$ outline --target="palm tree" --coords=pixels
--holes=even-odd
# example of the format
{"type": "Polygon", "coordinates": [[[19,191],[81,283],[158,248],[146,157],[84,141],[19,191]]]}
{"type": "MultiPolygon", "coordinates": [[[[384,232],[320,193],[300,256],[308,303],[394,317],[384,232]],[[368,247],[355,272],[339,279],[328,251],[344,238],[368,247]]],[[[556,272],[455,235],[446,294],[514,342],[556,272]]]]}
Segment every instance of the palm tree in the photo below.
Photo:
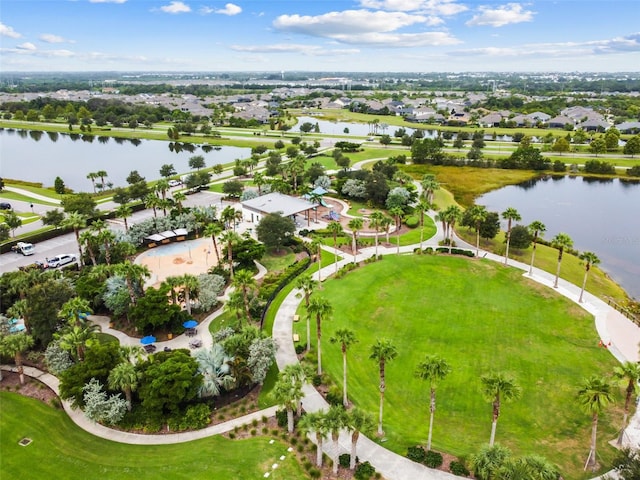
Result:
{"type": "Polygon", "coordinates": [[[136,305],[137,303],[136,286],[142,287],[143,280],[152,276],[146,265],[135,264],[126,259],[126,261],[116,266],[116,273],[123,276],[126,282],[132,304],[136,305]]]}
{"type": "Polygon", "coordinates": [[[236,272],[232,285],[237,289],[242,292],[243,300],[245,308],[245,313],[248,321],[252,322],[249,305],[249,293],[255,291],[257,288],[257,283],[252,273],[248,270],[243,269],[236,272]]]}
{"type": "Polygon", "coordinates": [[[316,440],[316,464],[318,467],[322,467],[323,461],[323,455],[322,446],[324,437],[327,435],[328,431],[325,418],[326,415],[322,412],[307,412],[300,420],[299,427],[303,433],[309,433],[314,432],[316,440]]]}
{"type": "Polygon", "coordinates": [[[105,188],[105,180],[104,180],[108,175],[108,173],[104,170],[100,170],[95,173],[96,177],[101,179],[101,187],[103,191],[105,188]]]}
{"type": "Polygon", "coordinates": [[[492,401],[493,411],[491,434],[489,444],[490,447],[494,445],[497,423],[500,412],[501,402],[506,401],[515,400],[519,398],[521,394],[521,389],[514,379],[508,377],[501,373],[491,373],[481,377],[482,388],[483,394],[487,400],[492,401]]]}
{"type": "Polygon", "coordinates": [[[186,199],[186,195],[182,192],[174,192],[172,195],[175,203],[178,209],[178,213],[182,213],[183,205],[183,203],[186,199]]]}
{"type": "Polygon", "coordinates": [[[234,278],[233,259],[233,243],[237,241],[239,238],[237,234],[231,230],[227,230],[222,234],[221,239],[226,244],[227,250],[227,260],[229,264],[230,276],[231,280],[234,278]]]}
{"type": "Polygon", "coordinates": [[[158,196],[153,193],[150,193],[146,195],[144,199],[144,203],[146,208],[152,208],[153,212],[154,219],[157,218],[157,209],[159,205],[160,199],[158,196]]]}
{"type": "Polygon", "coordinates": [[[87,251],[91,260],[93,266],[97,266],[97,261],[95,252],[93,246],[94,248],[95,237],[92,232],[88,231],[83,231],[79,236],[79,241],[84,247],[85,251],[87,251]]]}
{"type": "Polygon", "coordinates": [[[235,314],[238,322],[238,327],[241,328],[243,324],[242,319],[242,314],[244,311],[244,304],[242,292],[233,290],[235,291],[231,291],[224,305],[225,310],[235,314]]]}
{"type": "MultiPolygon", "coordinates": [[[[300,385],[304,385],[307,380],[307,372],[305,368],[301,363],[297,362],[297,363],[286,365],[283,370],[280,371],[282,378],[286,378],[292,383],[298,382],[300,385]]],[[[302,397],[297,403],[297,415],[300,416],[302,415],[302,397]]]]}
{"type": "Polygon", "coordinates": [[[417,378],[429,382],[430,392],[430,417],[428,438],[427,445],[427,450],[431,450],[432,434],[433,423],[436,406],[436,389],[437,383],[445,378],[450,373],[451,368],[445,360],[435,355],[427,355],[424,361],[418,364],[415,374],[417,378]]]}
{"type": "Polygon", "coordinates": [[[179,278],[180,284],[182,286],[182,290],[185,303],[185,307],[188,314],[191,315],[191,299],[197,297],[199,283],[198,279],[195,275],[189,274],[185,274],[179,278]]]}
{"type": "Polygon", "coordinates": [[[287,429],[289,433],[292,433],[294,429],[294,411],[302,398],[304,398],[304,394],[302,390],[302,382],[281,375],[279,379],[276,381],[271,394],[278,405],[284,407],[287,413],[287,429]]]}
{"type": "Polygon", "coordinates": [[[390,242],[389,236],[390,234],[390,228],[394,221],[391,217],[384,215],[382,220],[381,221],[381,228],[385,233],[386,239],[386,243],[389,244],[390,242]]]}
{"type": "Polygon", "coordinates": [[[351,444],[350,469],[355,469],[357,454],[357,444],[360,433],[367,435],[373,431],[375,427],[375,423],[372,417],[366,412],[356,407],[349,411],[348,422],[345,428],[351,432],[351,444]]]}
{"type": "Polygon", "coordinates": [[[98,325],[88,323],[70,326],[64,329],[56,335],[60,340],[59,344],[62,349],[66,350],[78,361],[83,361],[84,359],[85,347],[97,338],[96,334],[100,329],[98,325]]]}
{"type": "Polygon", "coordinates": [[[220,219],[225,226],[226,230],[231,230],[231,229],[235,230],[235,223],[238,218],[237,214],[242,212],[238,212],[233,206],[227,206],[222,210],[220,215],[220,219]]]}
{"type": "Polygon", "coordinates": [[[626,390],[624,410],[624,414],[621,431],[617,441],[617,445],[621,445],[627,425],[629,410],[632,398],[634,394],[637,394],[640,389],[638,385],[640,381],[640,364],[633,362],[626,362],[619,366],[614,367],[614,378],[622,383],[626,384],[626,390]]]}
{"type": "Polygon", "coordinates": [[[338,270],[338,260],[336,252],[337,252],[337,238],[339,234],[342,234],[343,228],[340,222],[335,221],[331,221],[327,226],[327,230],[332,233],[334,244],[335,270],[336,274],[338,270]]]}
{"type": "Polygon", "coordinates": [[[342,406],[336,405],[332,405],[326,414],[325,419],[326,426],[330,434],[334,444],[335,456],[333,460],[332,469],[334,475],[337,475],[338,469],[340,452],[338,443],[340,431],[348,425],[348,414],[342,406]]]}
{"type": "Polygon", "coordinates": [[[435,191],[439,189],[440,185],[435,178],[435,176],[431,174],[425,174],[421,183],[423,189],[423,193],[425,197],[429,204],[433,204],[433,198],[435,191]]]}
{"type": "Polygon", "coordinates": [[[87,223],[87,217],[77,212],[72,212],[62,222],[61,226],[65,228],[69,228],[73,229],[75,236],[79,253],[78,261],[81,268],[83,266],[82,251],[80,238],[79,233],[80,229],[85,228],[87,223]]]}
{"type": "Polygon", "coordinates": [[[255,172],[253,175],[253,182],[258,188],[258,193],[259,197],[262,193],[261,190],[262,184],[263,186],[266,182],[265,174],[260,172],[255,172]]]}
{"type": "Polygon", "coordinates": [[[389,210],[389,214],[393,216],[395,222],[396,234],[396,238],[397,254],[400,255],[400,232],[402,224],[402,217],[404,213],[403,209],[399,207],[394,207],[389,210]]]}
{"type": "MultiPolygon", "coordinates": [[[[295,287],[303,291],[305,302],[305,306],[308,310],[309,307],[310,297],[313,292],[315,287],[317,284],[310,275],[303,275],[298,277],[295,284],[295,287]]],[[[310,343],[310,319],[308,314],[306,320],[307,344],[307,351],[309,351],[311,346],[310,343]]]]}
{"type": "Polygon", "coordinates": [[[369,226],[374,229],[375,233],[375,256],[377,259],[378,255],[379,233],[382,227],[382,223],[385,216],[382,211],[376,210],[370,214],[369,219],[369,226]]]}
{"type": "Polygon", "coordinates": [[[480,256],[479,255],[479,251],[480,231],[482,223],[486,220],[488,212],[487,213],[486,207],[479,205],[474,205],[468,210],[469,217],[473,224],[474,228],[476,232],[476,257],[480,256]]]}
{"type": "Polygon", "coordinates": [[[19,376],[20,385],[24,385],[24,372],[22,360],[22,354],[34,345],[34,339],[31,335],[24,333],[16,333],[5,336],[2,340],[2,352],[7,355],[14,357],[15,362],[19,376]]]}
{"type": "Polygon", "coordinates": [[[583,295],[585,290],[588,274],[591,267],[599,264],[600,260],[596,254],[592,252],[587,251],[580,253],[579,257],[583,262],[585,268],[585,272],[584,276],[581,290],[579,298],[579,303],[583,303],[583,295]]]}
{"type": "Polygon", "coordinates": [[[424,219],[427,212],[431,210],[432,206],[426,199],[421,199],[415,207],[415,211],[419,213],[420,217],[420,247],[421,251],[424,239],[424,219]]]}
{"type": "Polygon", "coordinates": [[[311,299],[308,307],[307,314],[316,318],[317,340],[317,359],[318,363],[317,374],[322,375],[321,352],[321,333],[322,320],[331,316],[333,312],[333,308],[328,299],[321,297],[315,297],[311,299]]]}
{"type": "Polygon", "coordinates": [[[356,264],[357,243],[358,231],[362,229],[364,222],[362,218],[353,218],[348,222],[348,226],[352,231],[352,243],[353,263],[356,264]]]}
{"type": "Polygon", "coordinates": [[[573,247],[573,241],[567,234],[563,233],[559,233],[552,239],[551,246],[558,250],[558,254],[557,269],[554,284],[554,288],[558,288],[558,283],[560,272],[561,264],[563,253],[565,249],[569,249],[573,247]]]}
{"type": "Polygon", "coordinates": [[[462,213],[461,209],[456,205],[451,205],[444,210],[440,213],[440,217],[445,221],[447,225],[446,229],[449,235],[449,255],[452,251],[454,228],[455,230],[455,224],[461,219],[462,213]]]}
{"type": "Polygon", "coordinates": [[[109,388],[113,390],[121,390],[125,395],[128,411],[131,411],[132,407],[132,393],[137,389],[141,374],[137,371],[135,366],[128,361],[125,361],[115,366],[109,374],[108,379],[109,388]]]}
{"type": "Polygon", "coordinates": [[[533,273],[534,257],[535,259],[536,248],[539,237],[542,237],[546,230],[546,226],[541,222],[536,220],[531,223],[528,227],[529,231],[533,237],[533,243],[531,261],[530,266],[529,273],[530,277],[533,273]]]}
{"type": "Polygon", "coordinates": [[[217,241],[217,237],[221,234],[223,230],[222,225],[218,222],[212,222],[207,225],[204,230],[204,235],[210,236],[212,239],[214,249],[216,256],[217,264],[220,265],[220,253],[218,247],[217,241]]]}
{"type": "Polygon", "coordinates": [[[58,318],[65,320],[71,325],[82,325],[84,322],[80,315],[83,313],[93,314],[93,310],[91,309],[90,302],[80,297],[77,296],[70,299],[62,305],[58,313],[58,318]]]}
{"type": "Polygon", "coordinates": [[[85,177],[88,179],[92,182],[93,189],[94,191],[94,195],[96,192],[96,188],[95,181],[98,177],[97,173],[91,172],[85,177]]]}
{"type": "Polygon", "coordinates": [[[98,241],[101,242],[104,248],[105,261],[107,265],[111,265],[111,253],[113,245],[115,244],[116,238],[115,234],[111,230],[106,229],[98,233],[97,238],[98,241]]]}
{"type": "Polygon", "coordinates": [[[336,330],[335,336],[330,338],[331,343],[340,343],[343,359],[343,405],[346,409],[348,407],[347,386],[347,351],[350,346],[358,342],[354,331],[346,328],[336,330]]]}
{"type": "Polygon", "coordinates": [[[596,464],[597,429],[599,416],[606,406],[615,399],[611,390],[611,386],[606,379],[592,375],[584,384],[578,393],[578,402],[585,412],[592,416],[592,428],[590,450],[585,467],[588,466],[595,470],[596,464]]]}
{"type": "Polygon", "coordinates": [[[379,384],[380,397],[379,412],[378,428],[377,432],[379,436],[384,436],[383,425],[383,413],[384,395],[386,386],[385,381],[385,372],[386,362],[395,359],[398,353],[396,348],[389,340],[383,339],[385,340],[377,340],[375,344],[371,346],[369,358],[378,362],[380,383],[379,384]]]}
{"type": "Polygon", "coordinates": [[[320,290],[322,288],[321,284],[322,280],[321,274],[322,264],[322,243],[319,239],[315,238],[311,241],[310,247],[309,247],[311,251],[315,251],[316,253],[318,264],[318,285],[320,290]]]}
{"type": "Polygon", "coordinates": [[[506,245],[505,259],[504,264],[507,265],[508,261],[509,254],[510,238],[512,226],[512,221],[521,221],[521,216],[517,210],[512,207],[508,207],[502,214],[503,219],[507,220],[506,245]]]}
{"type": "Polygon", "coordinates": [[[198,370],[203,376],[203,381],[200,387],[199,392],[200,397],[213,397],[221,395],[223,389],[230,389],[234,387],[235,383],[235,379],[231,374],[231,363],[234,358],[228,356],[220,344],[214,343],[210,348],[199,350],[195,353],[194,357],[198,363],[198,370]]]}
{"type": "Polygon", "coordinates": [[[500,471],[505,465],[511,454],[509,449],[498,444],[492,446],[488,445],[484,445],[478,453],[472,456],[471,461],[474,476],[479,480],[491,480],[499,478],[500,471]]]}

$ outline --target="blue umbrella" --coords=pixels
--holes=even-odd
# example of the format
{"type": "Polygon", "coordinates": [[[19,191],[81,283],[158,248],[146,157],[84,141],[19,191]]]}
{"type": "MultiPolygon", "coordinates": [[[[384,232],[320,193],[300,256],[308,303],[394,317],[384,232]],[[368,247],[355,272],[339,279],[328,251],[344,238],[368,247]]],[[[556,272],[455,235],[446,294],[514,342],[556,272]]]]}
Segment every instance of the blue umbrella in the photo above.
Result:
{"type": "Polygon", "coordinates": [[[198,322],[193,319],[189,319],[191,320],[185,321],[182,326],[188,329],[189,329],[197,327],[198,323],[198,322]]]}
{"type": "Polygon", "coordinates": [[[142,338],[141,337],[140,343],[144,345],[152,344],[152,343],[156,342],[156,337],[150,335],[142,338]]]}

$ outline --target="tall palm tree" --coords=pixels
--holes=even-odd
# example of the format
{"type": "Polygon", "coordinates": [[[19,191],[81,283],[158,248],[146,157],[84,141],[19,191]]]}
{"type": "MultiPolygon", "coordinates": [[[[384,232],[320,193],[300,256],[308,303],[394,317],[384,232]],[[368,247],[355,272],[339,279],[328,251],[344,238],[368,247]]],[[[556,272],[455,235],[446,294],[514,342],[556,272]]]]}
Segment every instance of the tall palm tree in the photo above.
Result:
{"type": "Polygon", "coordinates": [[[441,212],[440,215],[446,223],[449,236],[449,255],[452,251],[453,241],[453,236],[456,223],[460,220],[462,216],[462,212],[460,208],[456,205],[451,205],[441,212]]]}
{"type": "Polygon", "coordinates": [[[626,385],[624,413],[621,431],[617,441],[617,445],[621,445],[625,431],[627,427],[628,417],[631,402],[633,395],[638,393],[640,390],[638,383],[640,382],[640,365],[636,362],[626,362],[619,366],[614,367],[614,378],[622,383],[626,385]]]}
{"type": "Polygon", "coordinates": [[[583,303],[583,296],[585,289],[588,275],[591,267],[599,264],[600,260],[596,254],[592,252],[586,251],[580,254],[579,257],[582,261],[584,265],[585,271],[583,281],[579,298],[579,303],[583,303]]]}
{"type": "MultiPolygon", "coordinates": [[[[308,310],[310,301],[310,297],[314,290],[317,284],[310,275],[303,275],[298,277],[294,286],[302,291],[304,296],[305,302],[305,306],[308,310]]],[[[307,315],[306,322],[307,344],[307,351],[309,351],[311,346],[310,343],[310,320],[309,315],[307,315]]]]}
{"type": "Polygon", "coordinates": [[[469,210],[468,214],[473,224],[474,228],[476,232],[476,257],[480,256],[479,255],[479,251],[480,231],[482,223],[487,219],[488,211],[487,213],[486,207],[479,205],[473,205],[469,210]]]}
{"type": "Polygon", "coordinates": [[[385,378],[385,371],[386,363],[396,358],[398,354],[396,347],[387,339],[379,340],[370,348],[370,354],[369,358],[377,362],[379,369],[379,377],[380,381],[379,386],[380,397],[379,412],[378,428],[377,432],[379,436],[384,436],[383,425],[383,413],[384,395],[386,387],[385,378]]]}
{"type": "Polygon", "coordinates": [[[257,283],[252,273],[248,270],[243,269],[236,272],[232,285],[237,289],[242,292],[243,300],[245,308],[245,314],[248,322],[252,322],[249,305],[249,294],[257,289],[257,283]]]}
{"type": "Polygon", "coordinates": [[[84,361],[85,348],[93,341],[97,339],[97,333],[99,330],[99,326],[91,323],[84,323],[86,324],[73,325],[63,329],[63,330],[56,334],[60,341],[59,344],[62,349],[66,350],[78,361],[84,361]]]}
{"type": "Polygon", "coordinates": [[[108,379],[109,388],[113,390],[121,390],[125,395],[128,411],[131,411],[132,407],[132,394],[137,388],[141,375],[133,364],[128,361],[125,361],[115,366],[109,374],[108,379]]]}
{"type": "Polygon", "coordinates": [[[364,222],[362,218],[357,217],[352,219],[348,222],[348,226],[352,231],[352,243],[353,263],[356,264],[357,245],[357,241],[358,233],[363,227],[364,222]]]}
{"type": "Polygon", "coordinates": [[[600,378],[596,376],[588,378],[578,392],[578,402],[585,412],[592,416],[592,429],[590,447],[590,451],[585,466],[585,470],[588,466],[595,470],[596,464],[597,429],[599,416],[607,405],[613,401],[614,397],[611,386],[605,378],[600,378]]]}
{"type": "Polygon", "coordinates": [[[280,376],[274,386],[271,394],[275,401],[278,405],[284,407],[287,413],[287,429],[289,433],[292,433],[294,429],[294,411],[302,398],[304,398],[304,394],[302,390],[302,382],[296,380],[292,381],[292,379],[285,376],[280,376]]]}
{"type": "Polygon", "coordinates": [[[101,179],[101,189],[104,190],[105,188],[105,177],[109,176],[108,175],[107,171],[103,170],[100,170],[95,173],[96,177],[101,179]]]}
{"type": "Polygon", "coordinates": [[[72,212],[62,222],[61,226],[65,228],[71,228],[74,232],[78,249],[79,255],[78,261],[81,268],[83,266],[82,251],[79,231],[87,226],[87,217],[77,212],[72,212]]]}
{"type": "Polygon", "coordinates": [[[389,238],[391,226],[394,222],[394,221],[391,217],[384,215],[382,220],[381,221],[381,229],[385,232],[386,242],[387,244],[391,243],[389,238]]]}
{"type": "Polygon", "coordinates": [[[379,233],[382,227],[382,223],[385,216],[382,211],[376,210],[370,214],[369,219],[369,227],[374,229],[375,235],[375,256],[377,259],[378,255],[379,233]]]}
{"type": "Polygon", "coordinates": [[[565,233],[559,233],[552,239],[551,246],[559,251],[558,252],[557,269],[554,283],[553,287],[558,289],[558,282],[559,278],[562,259],[564,250],[569,249],[573,247],[573,242],[571,238],[565,233]]]}
{"type": "Polygon", "coordinates": [[[226,206],[221,212],[220,219],[225,226],[226,230],[235,230],[235,223],[237,219],[237,215],[239,212],[232,206],[226,206]]]}
{"type": "Polygon", "coordinates": [[[168,287],[171,300],[172,304],[179,305],[178,294],[179,288],[182,284],[182,280],[181,276],[168,276],[162,283],[162,285],[166,285],[168,287]]]}
{"type": "Polygon", "coordinates": [[[317,339],[317,359],[318,363],[317,374],[322,375],[321,350],[322,322],[333,314],[333,308],[328,299],[321,297],[315,297],[311,299],[307,312],[308,315],[315,316],[316,321],[317,339]]]}
{"type": "MultiPolygon", "coordinates": [[[[292,383],[298,382],[301,386],[305,384],[307,380],[307,372],[305,368],[301,363],[297,362],[298,363],[286,365],[280,372],[281,376],[286,379],[292,383]]],[[[300,416],[302,415],[302,397],[297,403],[297,415],[300,416]]]]}
{"type": "Polygon", "coordinates": [[[243,322],[242,315],[244,311],[244,303],[242,295],[242,292],[233,290],[235,291],[231,291],[224,305],[224,309],[232,313],[235,313],[239,328],[242,328],[243,322]]]}
{"type": "Polygon", "coordinates": [[[507,220],[506,242],[506,246],[505,257],[504,265],[507,265],[509,256],[510,236],[511,236],[512,222],[521,220],[521,216],[517,210],[512,207],[508,207],[502,214],[503,219],[507,220]]]}
{"type": "Polygon", "coordinates": [[[430,416],[428,437],[427,446],[427,450],[431,450],[433,421],[436,405],[436,391],[437,383],[445,378],[450,373],[451,368],[444,359],[435,355],[427,355],[424,361],[418,364],[415,375],[418,378],[428,382],[430,389],[430,416]]]}
{"type": "Polygon", "coordinates": [[[116,273],[123,276],[125,280],[132,304],[136,306],[137,302],[136,286],[142,288],[144,279],[151,277],[151,273],[146,265],[141,265],[133,263],[128,260],[116,266],[116,273]]]}
{"type": "Polygon", "coordinates": [[[440,189],[440,185],[435,178],[435,176],[431,174],[425,174],[421,182],[421,185],[423,190],[423,194],[428,202],[429,204],[433,204],[433,200],[434,194],[436,190],[440,189]]]}
{"type": "Polygon", "coordinates": [[[340,343],[343,359],[343,405],[346,409],[348,407],[347,384],[347,352],[350,346],[358,342],[354,331],[347,328],[337,329],[334,336],[330,338],[331,343],[340,343]]]}
{"type": "Polygon", "coordinates": [[[125,230],[127,233],[129,229],[128,227],[128,223],[127,218],[131,217],[132,216],[132,212],[131,207],[125,204],[121,204],[116,210],[116,217],[121,218],[122,218],[125,226],[125,230]]]}
{"type": "Polygon", "coordinates": [[[230,278],[232,279],[234,278],[233,257],[233,244],[240,238],[234,231],[228,230],[222,234],[221,239],[226,244],[227,252],[227,260],[229,264],[230,278]]]}
{"type": "Polygon", "coordinates": [[[24,372],[22,358],[23,353],[34,345],[34,339],[31,335],[24,333],[16,333],[5,336],[2,340],[2,344],[1,348],[3,353],[14,358],[17,369],[17,373],[19,374],[19,380],[21,385],[24,385],[24,372]]]}
{"type": "Polygon", "coordinates": [[[528,227],[529,231],[533,237],[532,241],[533,243],[531,259],[529,271],[530,277],[533,273],[533,269],[536,250],[537,243],[539,238],[543,236],[543,235],[546,230],[546,226],[541,222],[536,220],[531,223],[528,227]]]}
{"type": "Polygon", "coordinates": [[[494,446],[495,436],[498,418],[500,414],[501,402],[506,401],[517,400],[521,394],[521,389],[514,379],[506,376],[501,373],[492,373],[481,376],[482,390],[483,394],[487,400],[492,401],[492,426],[489,446],[494,446]]]}
{"type": "Polygon", "coordinates": [[[186,197],[185,193],[181,192],[174,192],[172,195],[174,201],[179,213],[182,213],[183,205],[184,201],[186,200],[186,197]]]}
{"type": "Polygon", "coordinates": [[[398,207],[394,207],[389,210],[389,213],[394,219],[396,231],[396,238],[397,254],[400,255],[400,232],[402,224],[402,219],[404,212],[402,208],[398,207]]]}
{"type": "Polygon", "coordinates": [[[84,313],[92,314],[93,310],[91,309],[90,302],[80,297],[77,296],[70,299],[62,305],[58,313],[58,318],[65,320],[71,325],[82,325],[85,320],[81,318],[81,314],[84,313]]]}
{"type": "Polygon", "coordinates": [[[190,274],[184,274],[183,276],[179,277],[185,303],[185,307],[188,314],[191,315],[191,300],[197,297],[198,290],[199,284],[198,278],[194,275],[190,274]]]}
{"type": "Polygon", "coordinates": [[[86,252],[88,252],[92,265],[95,266],[97,265],[96,253],[94,249],[94,246],[96,239],[94,235],[91,231],[83,231],[79,236],[79,242],[83,245],[86,252]]]}
{"type": "Polygon", "coordinates": [[[316,464],[318,467],[322,467],[323,461],[323,451],[322,447],[324,438],[328,432],[325,417],[327,415],[322,412],[307,412],[300,420],[299,427],[303,433],[309,433],[314,432],[316,441],[316,464]]]}
{"type": "Polygon", "coordinates": [[[94,195],[96,192],[96,188],[95,181],[98,177],[97,173],[91,172],[85,177],[88,179],[92,182],[93,189],[94,191],[94,195]]]}
{"type": "Polygon", "coordinates": [[[144,199],[144,203],[146,208],[150,208],[154,211],[153,212],[154,219],[157,218],[157,209],[159,206],[160,198],[154,193],[150,193],[146,195],[144,199]]]}
{"type": "Polygon", "coordinates": [[[340,222],[335,221],[331,221],[327,226],[327,230],[332,233],[334,244],[334,248],[335,270],[336,274],[338,270],[338,263],[339,261],[335,252],[337,252],[337,239],[338,235],[342,234],[343,228],[340,222]]]}
{"type": "Polygon", "coordinates": [[[321,272],[322,268],[322,243],[319,239],[315,238],[311,241],[310,250],[316,252],[316,255],[318,263],[318,286],[320,290],[322,287],[321,281],[322,282],[321,272]]]}
{"type": "Polygon", "coordinates": [[[340,452],[338,443],[340,431],[348,426],[348,413],[342,406],[336,405],[332,405],[326,414],[325,418],[326,426],[330,434],[334,444],[335,456],[333,460],[332,467],[333,474],[337,475],[339,463],[339,458],[340,452]]]}
{"type": "Polygon", "coordinates": [[[368,436],[375,428],[375,423],[372,417],[366,412],[356,407],[349,411],[348,422],[345,428],[351,432],[351,446],[350,469],[355,469],[357,454],[357,443],[361,432],[362,433],[368,436]]]}
{"type": "Polygon", "coordinates": [[[217,237],[222,233],[223,229],[222,225],[218,222],[212,222],[207,225],[204,230],[204,235],[210,236],[212,240],[217,262],[218,266],[220,263],[220,253],[218,247],[217,241],[217,237]]]}
{"type": "Polygon", "coordinates": [[[422,247],[424,239],[424,223],[425,215],[431,210],[432,206],[428,201],[422,198],[415,207],[415,211],[419,213],[420,217],[419,216],[420,222],[420,248],[422,251],[422,247]]]}

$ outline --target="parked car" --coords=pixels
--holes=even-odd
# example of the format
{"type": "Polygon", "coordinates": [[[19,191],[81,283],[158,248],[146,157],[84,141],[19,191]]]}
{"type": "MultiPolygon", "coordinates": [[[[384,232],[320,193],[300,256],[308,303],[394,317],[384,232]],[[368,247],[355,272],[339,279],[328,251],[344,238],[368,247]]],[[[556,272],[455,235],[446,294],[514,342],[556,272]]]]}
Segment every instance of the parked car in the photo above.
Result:
{"type": "Polygon", "coordinates": [[[75,262],[77,259],[76,255],[72,254],[61,254],[55,256],[51,258],[46,258],[46,262],[50,268],[55,268],[71,263],[75,262]]]}
{"type": "Polygon", "coordinates": [[[169,180],[168,183],[169,186],[172,187],[178,186],[182,184],[182,182],[178,180],[172,179],[173,180],[169,180]]]}
{"type": "Polygon", "coordinates": [[[18,267],[20,271],[21,270],[23,271],[38,270],[44,270],[48,268],[49,266],[46,262],[36,261],[32,263],[27,265],[18,267]]]}
{"type": "Polygon", "coordinates": [[[0,202],[0,210],[12,210],[12,207],[10,203],[6,202],[0,202]]]}

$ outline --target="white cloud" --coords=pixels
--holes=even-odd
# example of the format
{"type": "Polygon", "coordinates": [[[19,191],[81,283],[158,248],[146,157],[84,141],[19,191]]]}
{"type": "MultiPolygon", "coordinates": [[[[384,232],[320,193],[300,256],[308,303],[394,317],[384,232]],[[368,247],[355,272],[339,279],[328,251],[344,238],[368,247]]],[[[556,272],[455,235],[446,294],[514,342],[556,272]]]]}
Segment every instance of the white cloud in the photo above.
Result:
{"type": "Polygon", "coordinates": [[[456,0],[360,0],[360,5],[366,8],[388,10],[388,11],[419,12],[434,15],[451,16],[466,11],[467,7],[456,2],[456,0]]]}
{"type": "Polygon", "coordinates": [[[486,25],[496,27],[501,27],[506,25],[532,21],[535,12],[529,10],[525,10],[521,4],[515,3],[510,3],[494,9],[487,6],[479,6],[480,13],[475,16],[465,24],[472,26],[482,26],[486,25]]]}
{"type": "Polygon", "coordinates": [[[640,32],[635,33],[624,37],[617,37],[613,39],[600,42],[600,43],[595,46],[595,53],[604,54],[610,53],[631,52],[640,52],[640,32]]]}
{"type": "Polygon", "coordinates": [[[166,13],[174,14],[185,13],[191,12],[191,8],[183,2],[179,1],[173,1],[168,5],[160,7],[160,10],[166,13]]]}
{"type": "Polygon", "coordinates": [[[69,41],[58,35],[52,34],[41,34],[39,37],[40,40],[47,43],[63,43],[67,42],[72,43],[74,42],[69,41]]]}
{"type": "Polygon", "coordinates": [[[220,14],[231,16],[237,15],[238,14],[242,12],[242,8],[236,5],[231,3],[227,3],[224,9],[221,9],[215,10],[215,13],[220,14]]]}
{"type": "Polygon", "coordinates": [[[23,36],[19,33],[13,30],[13,28],[2,23],[0,23],[0,36],[4,36],[17,39],[23,36]]]}
{"type": "Polygon", "coordinates": [[[381,47],[397,48],[406,47],[439,46],[460,44],[462,42],[446,32],[424,32],[422,33],[367,33],[352,35],[338,35],[331,37],[344,43],[381,47]]]}
{"type": "Polygon", "coordinates": [[[36,51],[36,46],[32,43],[30,42],[26,42],[22,44],[16,46],[17,49],[24,50],[36,51]]]}
{"type": "Polygon", "coordinates": [[[90,3],[112,3],[121,4],[126,3],[127,0],[89,0],[90,3]]]}
{"type": "Polygon", "coordinates": [[[231,49],[235,51],[253,53],[292,53],[310,56],[324,56],[347,55],[351,55],[360,53],[360,49],[327,49],[317,45],[295,44],[284,44],[258,45],[243,46],[237,45],[231,46],[231,49]]]}

